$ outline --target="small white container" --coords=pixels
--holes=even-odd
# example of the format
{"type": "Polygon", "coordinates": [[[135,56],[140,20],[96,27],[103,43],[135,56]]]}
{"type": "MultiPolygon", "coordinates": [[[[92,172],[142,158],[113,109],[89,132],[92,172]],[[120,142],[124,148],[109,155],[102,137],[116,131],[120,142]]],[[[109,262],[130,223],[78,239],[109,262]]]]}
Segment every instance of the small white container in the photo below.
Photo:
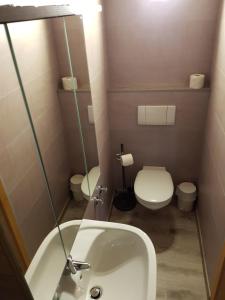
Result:
{"type": "Polygon", "coordinates": [[[176,194],[178,198],[178,207],[181,211],[188,212],[192,211],[194,204],[195,200],[196,202],[197,191],[196,187],[193,183],[189,182],[183,182],[177,186],[176,193],[176,194]]]}
{"type": "Polygon", "coordinates": [[[77,90],[77,79],[74,77],[63,77],[62,80],[63,89],[68,91],[72,91],[73,89],[77,90]]]}
{"type": "Polygon", "coordinates": [[[70,180],[70,188],[73,194],[73,198],[77,201],[82,201],[83,199],[83,195],[81,189],[81,185],[83,181],[84,177],[85,176],[81,175],[77,174],[77,175],[72,176],[70,180]]]}

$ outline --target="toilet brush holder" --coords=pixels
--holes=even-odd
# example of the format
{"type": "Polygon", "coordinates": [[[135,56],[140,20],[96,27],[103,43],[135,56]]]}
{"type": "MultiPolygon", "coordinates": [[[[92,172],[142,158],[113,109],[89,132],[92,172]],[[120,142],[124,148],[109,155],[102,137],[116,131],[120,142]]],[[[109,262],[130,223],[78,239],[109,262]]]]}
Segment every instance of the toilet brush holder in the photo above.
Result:
{"type": "MultiPolygon", "coordinates": [[[[126,183],[126,179],[125,168],[121,163],[122,179],[122,185],[123,187],[122,191],[116,193],[113,203],[116,208],[122,211],[127,211],[132,210],[136,205],[136,201],[137,203],[133,190],[133,188],[129,187],[127,189],[126,183]]],[[[124,153],[124,146],[125,145],[121,144],[121,153],[117,154],[117,160],[121,161],[121,157],[124,153]]]]}

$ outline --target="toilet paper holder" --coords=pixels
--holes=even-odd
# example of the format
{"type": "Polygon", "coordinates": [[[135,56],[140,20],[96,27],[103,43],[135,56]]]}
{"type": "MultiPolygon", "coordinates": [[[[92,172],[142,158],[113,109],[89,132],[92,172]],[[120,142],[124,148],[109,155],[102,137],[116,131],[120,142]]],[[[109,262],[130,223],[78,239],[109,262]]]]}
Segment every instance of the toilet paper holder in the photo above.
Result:
{"type": "Polygon", "coordinates": [[[121,161],[121,156],[124,155],[124,145],[122,144],[120,144],[121,151],[119,151],[121,152],[116,154],[116,159],[119,161],[121,161]]]}
{"type": "Polygon", "coordinates": [[[122,167],[127,167],[133,165],[134,163],[133,155],[130,153],[125,154],[123,150],[123,146],[121,143],[121,153],[117,154],[116,155],[116,159],[121,162],[122,167]]]}
{"type": "Polygon", "coordinates": [[[121,156],[125,154],[122,152],[117,154],[116,155],[116,159],[119,161],[121,161],[121,156]]]}
{"type": "Polygon", "coordinates": [[[121,156],[124,155],[124,145],[122,144],[120,145],[121,149],[121,152],[117,154],[116,155],[116,159],[121,162],[122,176],[122,184],[123,188],[122,191],[121,191],[115,195],[113,202],[115,207],[120,210],[125,211],[127,211],[133,209],[136,205],[136,199],[131,188],[127,188],[126,182],[125,169],[125,168],[122,163],[122,159],[121,156]]]}
{"type": "MultiPolygon", "coordinates": [[[[122,178],[123,186],[123,190],[126,190],[126,188],[127,190],[126,185],[125,170],[123,166],[122,167],[122,178]]],[[[121,149],[121,152],[117,154],[116,155],[116,159],[121,162],[121,157],[124,153],[124,145],[122,144],[120,145],[121,149]]]]}

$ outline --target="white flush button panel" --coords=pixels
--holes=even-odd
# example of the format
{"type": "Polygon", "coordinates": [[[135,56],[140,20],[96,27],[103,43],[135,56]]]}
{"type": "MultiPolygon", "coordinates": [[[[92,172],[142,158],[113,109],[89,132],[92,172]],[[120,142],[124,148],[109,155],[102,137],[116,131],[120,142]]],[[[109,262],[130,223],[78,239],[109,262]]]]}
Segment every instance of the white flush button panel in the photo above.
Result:
{"type": "Polygon", "coordinates": [[[152,106],[145,106],[145,112],[146,120],[145,125],[150,125],[151,123],[150,117],[151,115],[151,110],[152,106]]]}
{"type": "Polygon", "coordinates": [[[88,105],[88,119],[90,124],[94,124],[94,117],[93,106],[92,105],[88,105]]]}
{"type": "Polygon", "coordinates": [[[172,105],[170,106],[138,106],[138,124],[141,125],[159,125],[157,126],[164,125],[175,125],[176,106],[172,105]]]}
{"type": "Polygon", "coordinates": [[[146,106],[138,106],[138,125],[146,125],[146,106]]]}
{"type": "Polygon", "coordinates": [[[167,123],[167,106],[151,106],[147,107],[147,116],[146,116],[148,120],[148,124],[151,125],[166,125],[167,123]]]}
{"type": "Polygon", "coordinates": [[[175,125],[176,108],[176,106],[168,106],[167,109],[167,125],[175,125]]]}

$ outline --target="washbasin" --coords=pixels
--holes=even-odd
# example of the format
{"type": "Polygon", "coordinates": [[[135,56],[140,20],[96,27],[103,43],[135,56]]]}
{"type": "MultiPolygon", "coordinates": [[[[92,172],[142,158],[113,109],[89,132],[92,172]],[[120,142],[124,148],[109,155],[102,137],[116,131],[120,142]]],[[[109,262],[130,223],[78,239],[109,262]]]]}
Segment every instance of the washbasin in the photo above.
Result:
{"type": "MultiPolygon", "coordinates": [[[[58,230],[58,228],[54,228],[45,238],[39,247],[32,260],[29,266],[25,275],[26,280],[33,296],[34,300],[49,300],[53,299],[54,294],[66,264],[66,257],[62,247],[62,245],[58,230]]],[[[60,229],[62,234],[65,250],[66,253],[70,253],[77,233],[81,224],[82,220],[74,220],[72,221],[66,222],[60,225],[60,229]]]]}
{"type": "Polygon", "coordinates": [[[76,274],[62,277],[58,290],[57,299],[64,300],[88,300],[92,299],[90,292],[92,288],[99,288],[101,292],[99,299],[106,300],[113,300],[117,299],[122,300],[155,300],[156,296],[156,254],[152,243],[148,236],[142,231],[135,227],[127,225],[115,223],[87,220],[83,220],[75,241],[71,250],[71,254],[74,259],[89,262],[92,268],[88,271],[81,271],[76,274]]]}
{"type": "Polygon", "coordinates": [[[90,291],[99,289],[100,293],[98,299],[105,300],[155,300],[156,294],[156,256],[153,244],[149,238],[144,232],[137,228],[129,225],[107,222],[88,220],[76,220],[63,223],[60,227],[64,242],[66,253],[71,255],[74,259],[79,261],[88,262],[92,267],[88,270],[78,271],[75,275],[71,274],[64,275],[66,260],[65,253],[63,252],[59,234],[57,229],[52,230],[44,240],[37,251],[25,275],[28,284],[32,293],[34,300],[92,300],[90,291]]]}

